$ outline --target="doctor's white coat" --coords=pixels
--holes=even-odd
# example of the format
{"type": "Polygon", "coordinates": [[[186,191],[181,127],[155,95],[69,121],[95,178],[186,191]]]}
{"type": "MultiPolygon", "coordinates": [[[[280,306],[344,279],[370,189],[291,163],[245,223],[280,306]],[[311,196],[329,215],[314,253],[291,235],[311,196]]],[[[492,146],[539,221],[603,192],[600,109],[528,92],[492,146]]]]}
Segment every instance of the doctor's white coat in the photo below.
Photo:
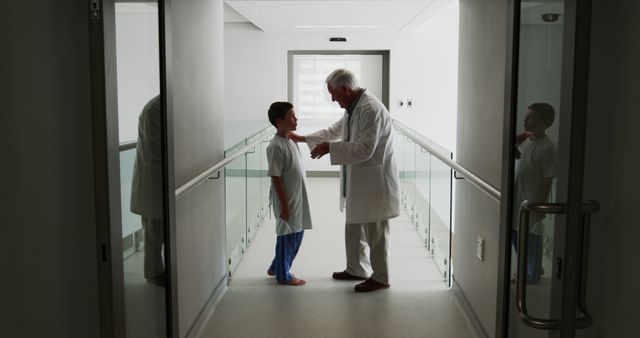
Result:
{"type": "MultiPolygon", "coordinates": [[[[323,142],[330,142],[330,160],[332,165],[346,165],[346,199],[341,195],[340,210],[346,209],[346,223],[367,223],[381,221],[396,217],[400,214],[399,180],[397,168],[394,156],[392,122],[388,110],[376,97],[365,90],[354,109],[348,126],[349,117],[347,113],[337,122],[325,129],[317,131],[305,136],[310,149],[323,142]],[[350,131],[350,139],[346,142],[348,131],[347,127],[350,131]]],[[[341,171],[341,182],[345,173],[341,171]]]]}

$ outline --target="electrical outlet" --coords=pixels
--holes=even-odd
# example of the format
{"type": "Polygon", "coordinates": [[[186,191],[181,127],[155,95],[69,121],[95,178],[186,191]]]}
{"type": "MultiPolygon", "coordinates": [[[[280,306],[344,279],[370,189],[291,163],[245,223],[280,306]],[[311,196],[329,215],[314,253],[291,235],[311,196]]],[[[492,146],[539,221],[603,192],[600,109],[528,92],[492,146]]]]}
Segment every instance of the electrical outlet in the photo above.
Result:
{"type": "Polygon", "coordinates": [[[412,99],[406,99],[406,104],[407,108],[412,108],[413,106],[413,104],[412,99]]]}
{"type": "Polygon", "coordinates": [[[481,261],[483,261],[484,257],[484,243],[485,239],[480,236],[478,236],[477,239],[477,247],[476,254],[477,258],[481,261]]]}

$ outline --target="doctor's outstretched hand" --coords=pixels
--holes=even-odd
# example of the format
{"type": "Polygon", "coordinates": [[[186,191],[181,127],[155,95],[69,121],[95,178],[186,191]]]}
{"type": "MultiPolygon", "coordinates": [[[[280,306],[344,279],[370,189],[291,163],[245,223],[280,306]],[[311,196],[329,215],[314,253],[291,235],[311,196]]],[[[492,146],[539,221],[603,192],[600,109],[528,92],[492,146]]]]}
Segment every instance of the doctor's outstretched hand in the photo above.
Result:
{"type": "Polygon", "coordinates": [[[330,149],[329,144],[328,142],[323,142],[315,147],[311,152],[311,158],[316,159],[320,158],[326,154],[329,153],[330,149]]]}

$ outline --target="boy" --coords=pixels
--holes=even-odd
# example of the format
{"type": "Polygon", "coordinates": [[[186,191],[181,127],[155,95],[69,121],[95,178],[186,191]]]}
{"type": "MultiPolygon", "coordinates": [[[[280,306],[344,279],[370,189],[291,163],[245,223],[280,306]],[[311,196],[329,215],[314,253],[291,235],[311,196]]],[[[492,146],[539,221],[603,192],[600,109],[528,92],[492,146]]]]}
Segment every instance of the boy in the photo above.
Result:
{"type": "Polygon", "coordinates": [[[276,226],[277,239],[275,256],[268,270],[268,275],[276,277],[277,282],[281,284],[298,286],[307,283],[305,281],[296,277],[289,271],[303,239],[304,229],[312,229],[310,213],[305,181],[305,174],[301,161],[301,155],[297,144],[289,138],[289,132],[296,130],[297,122],[293,105],[287,102],[273,102],[268,111],[269,122],[276,127],[277,131],[267,148],[268,174],[271,178],[270,202],[272,203],[274,213],[277,217],[276,226]]]}
{"type": "MultiPolygon", "coordinates": [[[[514,222],[512,234],[512,242],[517,252],[519,209],[522,202],[526,200],[533,202],[549,202],[552,185],[557,169],[557,151],[555,145],[546,134],[545,130],[552,125],[555,117],[554,107],[546,103],[535,103],[529,106],[525,114],[524,123],[525,132],[516,136],[517,156],[515,175],[515,203],[514,222]]],[[[543,223],[544,215],[536,213],[531,213],[527,255],[527,283],[533,284],[538,283],[543,272],[542,265],[543,243],[543,223]]]]}

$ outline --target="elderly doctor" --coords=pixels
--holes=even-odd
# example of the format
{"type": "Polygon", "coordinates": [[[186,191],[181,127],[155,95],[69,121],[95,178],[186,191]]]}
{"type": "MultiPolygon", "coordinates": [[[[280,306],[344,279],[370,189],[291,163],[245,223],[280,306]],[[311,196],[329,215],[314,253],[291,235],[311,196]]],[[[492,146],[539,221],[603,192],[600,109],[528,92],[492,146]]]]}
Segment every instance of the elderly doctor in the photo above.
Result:
{"type": "Polygon", "coordinates": [[[389,219],[399,215],[399,180],[393,150],[392,122],[388,110],[373,94],[358,86],[355,76],[347,69],[337,69],[327,77],[326,83],[333,100],[347,111],[340,120],[329,127],[304,136],[293,134],[289,136],[295,141],[308,143],[312,158],[319,158],[329,153],[331,165],[341,165],[341,210],[346,209],[345,242],[346,252],[346,270],[333,273],[333,278],[339,280],[365,280],[355,286],[355,292],[367,292],[389,288],[388,248],[389,228],[389,219]],[[366,257],[366,246],[369,247],[370,257],[366,257]]]}

